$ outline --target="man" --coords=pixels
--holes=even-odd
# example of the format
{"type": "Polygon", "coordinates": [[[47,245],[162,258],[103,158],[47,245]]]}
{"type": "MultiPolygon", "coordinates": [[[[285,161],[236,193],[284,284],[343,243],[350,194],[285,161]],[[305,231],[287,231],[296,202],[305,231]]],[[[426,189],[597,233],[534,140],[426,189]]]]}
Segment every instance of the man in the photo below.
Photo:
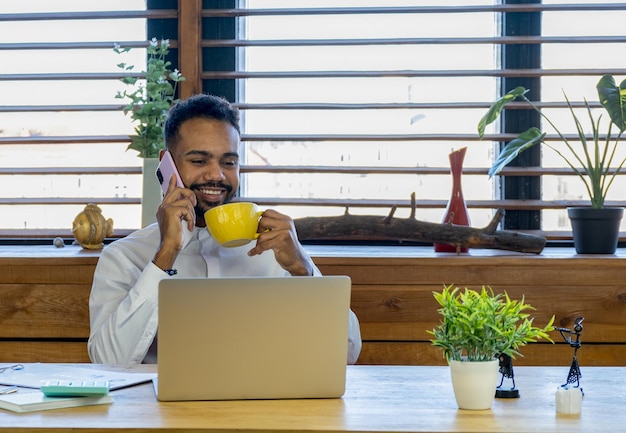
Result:
{"type": "MultiPolygon", "coordinates": [[[[158,304],[158,284],[163,279],[181,277],[288,276],[322,275],[299,243],[293,221],[290,217],[271,209],[264,211],[259,223],[259,237],[253,247],[222,248],[214,241],[206,229],[203,215],[206,210],[230,201],[237,191],[239,183],[239,113],[225,100],[211,95],[197,95],[177,103],[170,111],[164,129],[166,148],[171,153],[185,188],[177,187],[175,175],[163,182],[169,182],[165,196],[157,211],[157,222],[109,245],[103,250],[95,271],[90,299],[90,336],[87,347],[92,362],[117,364],[156,363],[158,304]]],[[[359,322],[351,310],[348,346],[348,363],[356,363],[361,347],[359,322]]]]}

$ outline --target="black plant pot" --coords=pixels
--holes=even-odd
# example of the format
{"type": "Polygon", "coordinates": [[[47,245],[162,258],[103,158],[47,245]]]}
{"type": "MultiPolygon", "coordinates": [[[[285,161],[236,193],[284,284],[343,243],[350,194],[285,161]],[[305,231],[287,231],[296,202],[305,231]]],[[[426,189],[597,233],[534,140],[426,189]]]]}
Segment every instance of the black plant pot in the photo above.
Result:
{"type": "Polygon", "coordinates": [[[624,208],[618,207],[613,207],[598,209],[587,207],[569,208],[567,210],[571,222],[575,249],[578,254],[613,254],[616,250],[619,237],[620,225],[624,210],[624,208]]]}

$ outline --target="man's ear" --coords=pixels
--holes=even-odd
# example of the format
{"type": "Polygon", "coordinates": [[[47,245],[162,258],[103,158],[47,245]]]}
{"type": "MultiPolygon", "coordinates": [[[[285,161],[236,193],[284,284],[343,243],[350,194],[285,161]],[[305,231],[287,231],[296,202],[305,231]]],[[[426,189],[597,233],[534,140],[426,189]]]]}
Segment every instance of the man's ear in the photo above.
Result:
{"type": "Polygon", "coordinates": [[[159,161],[162,160],[163,157],[166,151],[165,149],[161,149],[159,152],[159,161]]]}

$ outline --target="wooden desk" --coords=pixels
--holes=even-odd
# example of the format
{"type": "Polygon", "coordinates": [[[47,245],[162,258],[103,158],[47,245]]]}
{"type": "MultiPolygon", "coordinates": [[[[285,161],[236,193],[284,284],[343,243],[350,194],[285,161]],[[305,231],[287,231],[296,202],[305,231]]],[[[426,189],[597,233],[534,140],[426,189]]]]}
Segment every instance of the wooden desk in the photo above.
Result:
{"type": "MultiPolygon", "coordinates": [[[[121,431],[148,432],[162,429],[169,432],[310,432],[314,431],[335,432],[505,432],[510,433],[533,432],[604,433],[618,430],[623,424],[623,405],[626,400],[626,367],[582,367],[584,396],[582,412],[579,416],[557,415],[555,411],[555,390],[567,377],[568,367],[515,367],[516,383],[522,398],[510,400],[495,400],[490,411],[466,411],[457,409],[447,367],[435,366],[350,366],[348,370],[346,395],[340,399],[259,401],[180,402],[157,402],[151,383],[112,392],[115,402],[109,405],[62,409],[23,414],[0,411],[0,432],[86,432],[121,431]]],[[[155,366],[137,366],[140,371],[154,371],[155,366]]]]}

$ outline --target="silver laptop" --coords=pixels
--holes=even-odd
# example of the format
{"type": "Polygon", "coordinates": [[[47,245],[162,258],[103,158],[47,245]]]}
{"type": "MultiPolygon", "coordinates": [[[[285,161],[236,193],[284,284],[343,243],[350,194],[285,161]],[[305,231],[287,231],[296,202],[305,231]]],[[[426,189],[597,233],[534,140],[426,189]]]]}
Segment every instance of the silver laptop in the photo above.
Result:
{"type": "Polygon", "coordinates": [[[155,386],[158,399],[164,401],[258,399],[329,398],[341,397],[345,390],[351,281],[348,276],[325,276],[321,277],[245,278],[219,278],[169,279],[161,281],[159,288],[158,376],[155,386]]]}

